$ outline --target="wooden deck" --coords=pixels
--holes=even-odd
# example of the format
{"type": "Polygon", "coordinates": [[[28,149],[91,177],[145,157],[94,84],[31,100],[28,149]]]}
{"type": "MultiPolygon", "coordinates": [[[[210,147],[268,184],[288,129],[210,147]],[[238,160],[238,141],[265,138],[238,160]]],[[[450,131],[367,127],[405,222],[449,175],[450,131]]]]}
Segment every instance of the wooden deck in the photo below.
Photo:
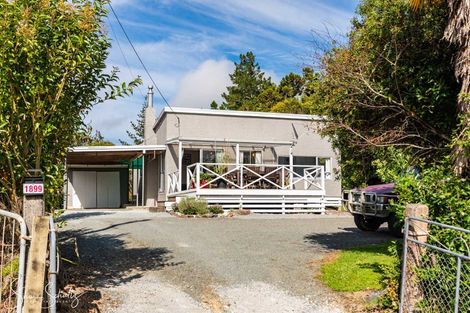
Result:
{"type": "Polygon", "coordinates": [[[236,209],[240,208],[249,209],[255,212],[276,212],[287,213],[310,212],[323,213],[325,209],[325,181],[324,168],[320,166],[294,166],[274,164],[253,164],[249,165],[225,163],[198,163],[188,166],[184,185],[180,181],[177,173],[169,174],[169,184],[168,197],[173,201],[168,201],[167,208],[184,197],[204,198],[210,204],[220,204],[225,209],[236,209]]]}

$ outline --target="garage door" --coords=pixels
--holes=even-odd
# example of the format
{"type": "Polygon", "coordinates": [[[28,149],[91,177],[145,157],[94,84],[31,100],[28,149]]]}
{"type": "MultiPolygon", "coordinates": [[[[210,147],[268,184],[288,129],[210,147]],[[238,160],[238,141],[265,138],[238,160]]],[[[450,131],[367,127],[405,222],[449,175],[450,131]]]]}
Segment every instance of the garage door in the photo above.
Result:
{"type": "Polygon", "coordinates": [[[73,208],[96,208],[96,172],[80,171],[73,171],[73,186],[74,190],[73,197],[73,208]]]}
{"type": "Polygon", "coordinates": [[[119,176],[119,172],[97,172],[97,182],[96,186],[97,190],[96,194],[97,196],[97,207],[102,208],[116,208],[120,207],[120,191],[119,176]]]}
{"type": "Polygon", "coordinates": [[[73,208],[116,208],[120,207],[120,185],[119,172],[107,172],[85,171],[73,171],[72,176],[73,198],[72,202],[73,208]]]}

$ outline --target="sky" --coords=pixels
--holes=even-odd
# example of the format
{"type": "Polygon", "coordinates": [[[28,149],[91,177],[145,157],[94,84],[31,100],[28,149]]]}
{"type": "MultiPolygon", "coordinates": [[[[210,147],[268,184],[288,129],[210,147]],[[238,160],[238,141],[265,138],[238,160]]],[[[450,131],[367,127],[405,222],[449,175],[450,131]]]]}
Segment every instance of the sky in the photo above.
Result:
{"type": "MultiPolygon", "coordinates": [[[[221,95],[230,83],[229,77],[240,54],[252,51],[264,72],[276,82],[290,72],[300,73],[303,66],[312,64],[313,41],[318,41],[318,34],[330,33],[340,37],[350,30],[350,21],[353,16],[358,0],[113,0],[112,4],[128,35],[161,92],[172,106],[200,108],[208,108],[213,99],[221,103],[221,95]]],[[[132,96],[96,105],[87,116],[86,121],[107,139],[117,143],[119,139],[129,141],[126,132],[131,122],[136,120],[151,81],[144,71],[114,16],[110,13],[106,21],[106,30],[113,43],[107,63],[109,69],[116,65],[120,70],[119,75],[122,81],[129,81],[138,76],[142,77],[143,83],[132,96]]],[[[153,100],[158,114],[165,105],[162,99],[156,92],[153,100]]]]}

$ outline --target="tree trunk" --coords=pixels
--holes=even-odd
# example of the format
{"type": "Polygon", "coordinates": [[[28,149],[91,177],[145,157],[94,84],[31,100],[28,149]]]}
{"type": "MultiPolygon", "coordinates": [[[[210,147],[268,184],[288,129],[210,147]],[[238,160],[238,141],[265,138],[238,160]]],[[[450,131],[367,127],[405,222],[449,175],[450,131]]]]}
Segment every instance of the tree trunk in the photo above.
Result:
{"type": "Polygon", "coordinates": [[[466,0],[447,0],[449,8],[449,19],[447,27],[445,31],[444,38],[457,46],[458,51],[455,57],[455,73],[456,77],[461,84],[460,94],[457,105],[459,116],[462,119],[459,131],[459,136],[454,144],[453,154],[454,158],[454,172],[460,176],[468,176],[470,168],[470,139],[469,135],[470,129],[470,17],[470,1],[466,0]]]}

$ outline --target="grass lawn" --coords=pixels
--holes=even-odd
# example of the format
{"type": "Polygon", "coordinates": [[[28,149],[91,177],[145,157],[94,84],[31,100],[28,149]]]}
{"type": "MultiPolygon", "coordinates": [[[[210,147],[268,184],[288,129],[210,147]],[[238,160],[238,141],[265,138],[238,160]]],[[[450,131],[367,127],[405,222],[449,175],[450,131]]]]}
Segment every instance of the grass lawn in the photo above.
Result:
{"type": "Polygon", "coordinates": [[[335,291],[344,291],[349,292],[367,290],[379,290],[383,289],[382,282],[383,276],[382,265],[391,265],[394,261],[394,256],[388,251],[388,247],[394,244],[390,242],[377,244],[354,248],[341,251],[336,257],[322,265],[320,279],[335,291]]]}

